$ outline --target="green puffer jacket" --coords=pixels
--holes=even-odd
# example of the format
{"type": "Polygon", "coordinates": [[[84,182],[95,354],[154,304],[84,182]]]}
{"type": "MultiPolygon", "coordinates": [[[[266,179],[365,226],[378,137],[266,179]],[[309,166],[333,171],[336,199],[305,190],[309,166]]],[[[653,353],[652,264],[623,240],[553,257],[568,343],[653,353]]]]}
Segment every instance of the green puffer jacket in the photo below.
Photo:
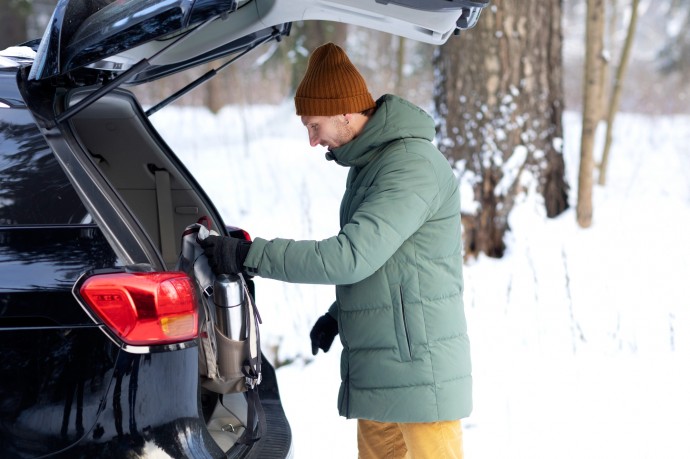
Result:
{"type": "Polygon", "coordinates": [[[335,284],[337,299],[329,311],[338,321],[340,338],[343,345],[339,409],[342,416],[388,422],[429,422],[464,418],[470,414],[472,385],[469,343],[464,315],[459,193],[457,181],[447,160],[430,142],[435,133],[433,120],[421,109],[395,96],[387,95],[377,101],[378,109],[357,138],[329,153],[331,159],[350,169],[340,211],[341,230],[338,235],[321,241],[267,240],[255,238],[244,266],[260,276],[289,282],[335,284]]]}

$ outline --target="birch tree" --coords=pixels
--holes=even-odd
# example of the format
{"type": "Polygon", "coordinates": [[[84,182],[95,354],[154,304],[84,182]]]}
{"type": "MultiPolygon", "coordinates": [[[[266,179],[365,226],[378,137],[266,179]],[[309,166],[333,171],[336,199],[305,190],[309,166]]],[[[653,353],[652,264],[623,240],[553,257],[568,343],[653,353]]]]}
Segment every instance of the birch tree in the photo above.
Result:
{"type": "Polygon", "coordinates": [[[596,130],[599,119],[599,102],[601,95],[601,75],[603,63],[603,45],[605,14],[604,0],[587,0],[586,37],[583,100],[583,111],[581,140],[580,163],[578,178],[578,197],[576,209],[576,216],[578,224],[585,229],[592,225],[593,210],[592,194],[593,190],[594,155],[593,154],[596,130]]]}
{"type": "Polygon", "coordinates": [[[607,173],[609,156],[613,138],[613,128],[616,115],[619,109],[624,79],[626,75],[627,67],[629,61],[637,23],[639,4],[639,0],[632,0],[631,9],[631,13],[625,40],[621,54],[620,61],[617,67],[610,98],[606,120],[606,126],[605,141],[601,161],[599,168],[598,184],[602,186],[606,184],[606,177],[607,173]]]}

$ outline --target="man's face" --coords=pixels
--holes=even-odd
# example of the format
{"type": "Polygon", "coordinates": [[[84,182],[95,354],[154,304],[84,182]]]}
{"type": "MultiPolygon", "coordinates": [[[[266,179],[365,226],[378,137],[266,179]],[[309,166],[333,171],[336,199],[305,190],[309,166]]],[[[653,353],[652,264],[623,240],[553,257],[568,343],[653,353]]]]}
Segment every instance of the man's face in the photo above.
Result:
{"type": "Polygon", "coordinates": [[[301,116],[302,124],[307,128],[309,137],[310,145],[315,146],[319,145],[324,146],[331,150],[346,144],[355,137],[353,130],[346,119],[345,115],[337,115],[333,116],[301,116]]]}

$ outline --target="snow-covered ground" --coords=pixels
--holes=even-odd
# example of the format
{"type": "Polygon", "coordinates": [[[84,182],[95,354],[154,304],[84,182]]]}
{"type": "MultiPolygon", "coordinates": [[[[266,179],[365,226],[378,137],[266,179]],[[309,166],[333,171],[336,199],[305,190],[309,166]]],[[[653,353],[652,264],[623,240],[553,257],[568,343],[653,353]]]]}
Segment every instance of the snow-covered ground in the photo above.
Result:
{"type": "MultiPolygon", "coordinates": [[[[546,219],[536,195],[523,196],[511,216],[508,254],[501,260],[481,258],[465,266],[465,302],[473,351],[475,412],[464,423],[465,452],[468,459],[690,458],[690,300],[687,286],[690,281],[690,149],[690,116],[657,118],[620,114],[618,118],[607,185],[594,190],[594,225],[588,230],[578,228],[573,209],[552,220],[546,219]]],[[[216,116],[202,109],[171,107],[154,115],[151,119],[211,196],[229,225],[241,226],[254,236],[318,239],[330,236],[338,230],[338,208],[347,170],[323,159],[323,149],[309,147],[304,129],[289,103],[279,106],[229,107],[216,116]]],[[[356,458],[356,421],[338,417],[336,406],[340,344],[312,359],[308,334],[313,322],[333,302],[332,286],[293,285],[257,278],[258,304],[263,319],[262,342],[274,361],[293,362],[277,370],[283,402],[293,430],[296,458],[356,458]]],[[[565,114],[565,151],[573,208],[576,197],[580,126],[577,113],[565,114]]]]}

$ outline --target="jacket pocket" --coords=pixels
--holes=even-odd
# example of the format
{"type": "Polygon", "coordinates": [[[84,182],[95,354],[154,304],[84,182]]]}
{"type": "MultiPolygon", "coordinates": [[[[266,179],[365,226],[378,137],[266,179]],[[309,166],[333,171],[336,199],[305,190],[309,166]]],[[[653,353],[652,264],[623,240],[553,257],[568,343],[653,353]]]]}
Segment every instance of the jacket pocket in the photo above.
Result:
{"type": "MultiPolygon", "coordinates": [[[[343,375],[341,384],[338,396],[338,406],[340,415],[350,419],[350,405],[349,362],[349,355],[343,355],[344,361],[347,366],[346,370],[343,375]]],[[[340,365],[343,365],[342,361],[340,365]]]]}
{"type": "Polygon", "coordinates": [[[406,318],[402,290],[402,285],[393,285],[391,288],[391,294],[394,319],[395,331],[400,357],[402,361],[412,361],[412,355],[406,318]]]}

